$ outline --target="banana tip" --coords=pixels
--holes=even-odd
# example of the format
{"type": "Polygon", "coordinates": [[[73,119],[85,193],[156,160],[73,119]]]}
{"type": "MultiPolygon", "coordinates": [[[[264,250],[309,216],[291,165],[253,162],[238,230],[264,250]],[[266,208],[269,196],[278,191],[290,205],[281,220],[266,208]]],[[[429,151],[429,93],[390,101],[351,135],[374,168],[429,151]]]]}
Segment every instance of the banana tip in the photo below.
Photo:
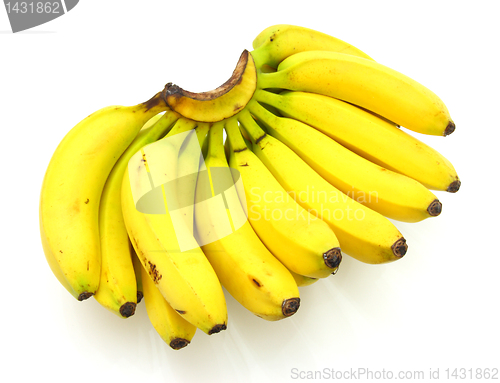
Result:
{"type": "Polygon", "coordinates": [[[401,258],[406,254],[408,247],[406,240],[402,237],[401,237],[391,246],[393,253],[397,258],[401,258]]]}
{"type": "Polygon", "coordinates": [[[447,136],[454,132],[456,127],[453,121],[449,121],[449,122],[444,132],[444,136],[447,136]]]}
{"type": "Polygon", "coordinates": [[[214,326],[210,331],[209,329],[208,335],[211,335],[215,333],[219,333],[219,332],[227,329],[227,327],[225,323],[221,324],[218,324],[214,326]]]}
{"type": "Polygon", "coordinates": [[[447,192],[454,193],[455,193],[459,190],[461,185],[461,181],[457,179],[450,184],[447,189],[447,192]]]}
{"type": "Polygon", "coordinates": [[[140,303],[142,300],[144,296],[142,291],[137,291],[137,303],[140,303]]]}
{"type": "Polygon", "coordinates": [[[300,306],[300,298],[296,297],[298,298],[293,298],[285,299],[282,304],[282,312],[285,317],[289,317],[297,312],[300,306]]]}
{"type": "Polygon", "coordinates": [[[120,307],[119,311],[122,317],[127,318],[131,316],[135,313],[136,305],[136,303],[132,302],[126,302],[120,307]]]}
{"type": "Polygon", "coordinates": [[[333,269],[337,269],[339,266],[342,260],[342,256],[341,249],[338,247],[329,250],[323,254],[323,258],[325,263],[329,268],[333,269]]]}
{"type": "Polygon", "coordinates": [[[83,301],[89,298],[94,295],[93,293],[89,292],[82,292],[78,297],[78,301],[83,301]]]}
{"type": "Polygon", "coordinates": [[[181,338],[174,338],[169,344],[169,345],[172,349],[177,350],[181,349],[185,347],[190,343],[188,340],[181,338]]]}
{"type": "Polygon", "coordinates": [[[437,216],[441,214],[442,208],[442,203],[437,199],[435,199],[429,206],[427,209],[428,212],[430,216],[437,216]]]}

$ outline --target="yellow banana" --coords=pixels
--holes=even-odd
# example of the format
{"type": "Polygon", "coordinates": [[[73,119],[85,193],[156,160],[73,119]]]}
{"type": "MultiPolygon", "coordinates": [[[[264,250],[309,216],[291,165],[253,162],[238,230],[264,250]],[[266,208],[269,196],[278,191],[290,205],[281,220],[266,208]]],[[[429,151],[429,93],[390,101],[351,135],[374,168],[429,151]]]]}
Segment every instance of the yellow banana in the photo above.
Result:
{"type": "Polygon", "coordinates": [[[178,172],[177,187],[178,191],[177,198],[177,203],[184,208],[183,218],[190,232],[194,233],[195,228],[194,221],[194,206],[197,182],[199,170],[203,164],[203,148],[208,140],[208,133],[213,123],[196,122],[191,120],[184,126],[180,125],[173,128],[172,134],[181,133],[193,128],[196,138],[193,136],[191,140],[185,140],[185,143],[180,147],[178,159],[178,172]],[[202,155],[200,157],[200,148],[202,151],[202,155]]]}
{"type": "Polygon", "coordinates": [[[231,119],[226,122],[225,127],[230,144],[230,166],[240,172],[243,182],[246,201],[248,208],[248,218],[255,231],[269,250],[290,270],[302,275],[319,278],[328,276],[338,268],[341,260],[341,253],[337,238],[329,226],[324,222],[308,212],[292,199],[260,160],[247,147],[235,119],[231,119]]]}
{"type": "Polygon", "coordinates": [[[200,248],[196,247],[186,251],[181,250],[181,240],[190,239],[177,230],[186,228],[184,219],[177,219],[178,226],[173,226],[174,210],[168,206],[176,202],[177,191],[174,187],[173,200],[166,197],[168,193],[172,198],[167,181],[161,179],[161,174],[168,173],[175,180],[177,173],[178,154],[185,139],[181,134],[181,125],[185,127],[184,132],[189,131],[193,126],[189,123],[180,123],[180,118],[166,137],[154,144],[144,147],[129,163],[129,171],[125,172],[122,188],[122,205],[125,222],[129,236],[143,266],[170,305],[185,319],[209,335],[227,328],[227,310],[221,285],[213,269],[200,248]],[[137,206],[144,210],[157,212],[161,208],[160,214],[146,213],[137,210],[133,195],[142,195],[144,190],[151,191],[157,196],[148,201],[139,200],[137,206]],[[149,179],[153,179],[154,187],[149,186],[149,179]],[[166,140],[181,136],[180,140],[166,140]]]}
{"type": "Polygon", "coordinates": [[[304,91],[331,96],[367,109],[382,116],[399,125],[419,133],[445,136],[451,134],[455,129],[455,125],[450,116],[448,109],[440,98],[431,91],[416,81],[394,70],[374,61],[342,53],[323,51],[307,51],[292,55],[280,63],[277,73],[259,73],[259,88],[278,88],[296,91],[304,91]]]}
{"type": "Polygon", "coordinates": [[[343,101],[327,96],[305,92],[295,92],[287,91],[280,94],[267,93],[265,102],[279,110],[283,116],[296,119],[314,127],[354,152],[385,168],[404,174],[418,181],[430,189],[454,192],[459,191],[460,181],[454,167],[443,155],[416,138],[375,115],[343,101]]]}
{"type": "Polygon", "coordinates": [[[240,115],[240,121],[246,130],[252,138],[254,152],[261,160],[290,195],[303,207],[329,224],[339,240],[343,252],[363,262],[373,264],[390,262],[398,259],[405,255],[407,248],[406,241],[398,230],[387,218],[350,198],[329,183],[316,172],[293,151],[280,141],[265,133],[257,124],[247,111],[240,115]]]}
{"type": "Polygon", "coordinates": [[[255,60],[258,68],[265,64],[277,69],[280,62],[290,56],[299,52],[315,50],[340,52],[369,59],[372,59],[369,56],[355,47],[341,40],[318,31],[298,26],[292,25],[281,24],[269,27],[264,30],[254,39],[253,44],[254,49],[251,53],[255,60]]]}
{"type": "MultiPolygon", "coordinates": [[[[130,249],[132,256],[133,266],[136,279],[137,293],[137,304],[139,304],[142,300],[144,296],[143,284],[142,279],[142,274],[141,270],[143,269],[142,265],[133,246],[131,242],[130,243],[130,249]]],[[[120,199],[121,201],[121,197],[120,195],[120,199]]]]}
{"type": "Polygon", "coordinates": [[[312,284],[313,284],[319,280],[318,278],[313,278],[297,274],[290,270],[289,271],[290,273],[294,279],[297,286],[299,287],[308,286],[312,284]]]}
{"type": "Polygon", "coordinates": [[[163,115],[157,115],[150,119],[115,164],[105,184],[100,201],[99,214],[99,224],[101,256],[101,274],[99,287],[94,297],[101,305],[118,315],[125,318],[134,314],[137,301],[137,284],[133,264],[130,243],[123,219],[121,204],[121,187],[124,173],[132,156],[144,146],[157,140],[162,136],[177,118],[176,114],[170,111],[163,115]]]}
{"type": "Polygon", "coordinates": [[[206,171],[200,173],[196,190],[196,200],[195,217],[197,234],[203,250],[225,288],[237,301],[254,314],[266,320],[279,320],[293,315],[298,309],[300,304],[299,291],[292,275],[269,251],[257,236],[249,223],[235,187],[231,187],[233,179],[225,157],[223,142],[223,123],[216,123],[209,132],[208,154],[205,161],[206,171]],[[218,197],[219,205],[212,202],[218,197]]]}
{"type": "Polygon", "coordinates": [[[99,286],[101,263],[99,231],[98,227],[99,203],[103,187],[114,164],[143,126],[150,118],[167,109],[159,94],[146,102],[132,107],[114,106],[104,108],[88,116],[74,127],[64,138],[56,149],[49,163],[42,185],[39,214],[42,245],[48,262],[55,275],[75,298],[82,301],[95,294],[99,286]]]}
{"type": "MultiPolygon", "coordinates": [[[[418,182],[408,177],[381,167],[365,159],[345,148],[329,137],[308,125],[294,119],[276,116],[256,102],[252,102],[249,106],[250,112],[256,116],[259,121],[265,125],[269,134],[285,144],[302,158],[305,162],[330,183],[345,194],[366,206],[390,218],[407,222],[416,222],[432,216],[438,215],[441,211],[441,204],[433,193],[418,182]]],[[[259,95],[259,99],[264,99],[265,95],[259,95]]]]}
{"type": "Polygon", "coordinates": [[[163,92],[163,97],[169,107],[186,118],[202,122],[217,122],[234,115],[244,108],[253,95],[256,88],[257,80],[256,70],[254,60],[246,49],[242,54],[234,71],[230,79],[216,89],[207,92],[197,93],[186,91],[178,86],[171,83],[167,84],[163,92]]]}
{"type": "Polygon", "coordinates": [[[180,316],[177,311],[173,309],[163,296],[145,269],[141,266],[140,270],[143,282],[145,303],[148,316],[152,325],[160,336],[172,349],[177,350],[186,347],[190,343],[196,332],[196,327],[180,316]]]}

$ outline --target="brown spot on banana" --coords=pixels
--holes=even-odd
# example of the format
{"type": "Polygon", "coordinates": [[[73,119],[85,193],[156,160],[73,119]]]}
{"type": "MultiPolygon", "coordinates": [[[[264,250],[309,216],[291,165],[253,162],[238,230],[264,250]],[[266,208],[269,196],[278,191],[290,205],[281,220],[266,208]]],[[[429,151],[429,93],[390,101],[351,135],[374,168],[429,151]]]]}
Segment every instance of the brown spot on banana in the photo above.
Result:
{"type": "Polygon", "coordinates": [[[256,139],[255,143],[258,144],[261,140],[265,138],[267,134],[266,133],[262,133],[264,134],[262,135],[258,138],[256,139]]]}
{"type": "Polygon", "coordinates": [[[175,309],[175,311],[182,315],[186,314],[186,311],[182,310],[175,309]]]}
{"type": "Polygon", "coordinates": [[[158,284],[162,277],[162,276],[156,267],[156,265],[149,261],[148,262],[149,270],[149,274],[155,284],[158,284]]]}
{"type": "Polygon", "coordinates": [[[254,278],[251,279],[254,284],[258,287],[260,288],[262,285],[261,283],[254,278]]]}
{"type": "Polygon", "coordinates": [[[168,83],[165,87],[162,93],[162,97],[166,104],[174,111],[185,117],[196,121],[207,122],[215,122],[220,121],[235,115],[245,107],[253,96],[257,85],[257,73],[254,61],[249,51],[245,50],[241,55],[232,76],[223,84],[219,87],[210,91],[198,93],[189,92],[172,83],[168,83]]]}

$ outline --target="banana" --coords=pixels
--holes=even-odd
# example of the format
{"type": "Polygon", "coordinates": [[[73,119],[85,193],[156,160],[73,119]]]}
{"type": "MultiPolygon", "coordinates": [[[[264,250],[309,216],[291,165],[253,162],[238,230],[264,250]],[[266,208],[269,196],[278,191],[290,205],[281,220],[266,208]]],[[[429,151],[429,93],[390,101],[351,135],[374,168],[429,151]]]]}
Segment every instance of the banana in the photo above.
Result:
{"type": "Polygon", "coordinates": [[[189,124],[185,126],[174,127],[172,134],[176,134],[176,130],[181,133],[190,129],[194,130],[197,139],[187,140],[180,148],[178,162],[178,172],[177,187],[178,191],[177,198],[178,204],[183,207],[184,211],[183,218],[190,232],[194,233],[195,229],[194,218],[194,207],[197,181],[200,167],[204,168],[203,155],[203,148],[208,140],[208,133],[213,123],[208,123],[189,121],[189,124]],[[202,151],[202,156],[200,156],[200,147],[202,151]]]}
{"type": "Polygon", "coordinates": [[[163,116],[159,114],[150,119],[115,164],[104,186],[100,202],[99,213],[99,223],[101,258],[101,273],[99,287],[94,297],[102,306],[122,317],[126,318],[134,314],[137,302],[137,283],[133,265],[130,243],[123,219],[121,204],[121,188],[123,175],[126,170],[131,157],[144,146],[157,140],[168,130],[178,117],[173,112],[168,111],[163,116]]]}
{"type": "Polygon", "coordinates": [[[165,299],[145,269],[141,266],[140,271],[143,282],[146,310],[151,323],[160,336],[172,349],[177,350],[181,349],[189,345],[196,332],[196,327],[180,316],[177,311],[173,309],[165,299]]]}
{"type": "Polygon", "coordinates": [[[165,101],[170,108],[186,118],[202,122],[216,122],[232,116],[236,114],[243,109],[252,97],[256,88],[257,80],[257,75],[254,60],[246,49],[241,55],[236,67],[230,79],[216,89],[207,92],[197,93],[186,91],[176,85],[169,83],[165,86],[163,93],[163,97],[165,101]]]}
{"type": "Polygon", "coordinates": [[[312,284],[313,284],[319,280],[318,278],[313,278],[297,274],[290,270],[289,271],[290,273],[294,279],[297,286],[299,287],[308,286],[312,284]]]}
{"type": "Polygon", "coordinates": [[[233,183],[232,173],[225,157],[223,142],[223,123],[217,123],[210,127],[208,153],[205,161],[206,171],[200,173],[196,190],[195,216],[197,235],[204,252],[226,290],[244,307],[254,314],[264,319],[274,321],[291,316],[298,310],[300,303],[299,292],[294,279],[290,273],[269,251],[255,233],[247,219],[244,209],[240,202],[236,189],[231,187],[233,183]],[[236,226],[235,221],[245,221],[241,226],[236,226]],[[220,204],[213,203],[215,197],[219,198],[220,204]],[[226,226],[221,224],[227,222],[226,226]]]}
{"type": "MultiPolygon", "coordinates": [[[[249,106],[249,111],[266,127],[269,134],[284,143],[304,160],[311,167],[331,184],[350,197],[385,216],[396,220],[408,222],[417,222],[430,217],[438,215],[441,211],[441,204],[434,194],[418,182],[408,177],[381,167],[365,159],[345,148],[329,137],[308,125],[294,119],[276,116],[270,112],[257,102],[252,102],[249,106]]],[[[263,100],[267,97],[266,92],[260,92],[257,99],[263,100]]]]}
{"type": "MultiPolygon", "coordinates": [[[[144,296],[143,284],[142,279],[142,273],[141,271],[143,267],[131,242],[129,240],[130,249],[132,256],[133,266],[136,279],[137,300],[137,304],[139,304],[142,300],[144,296]]],[[[121,200],[121,195],[120,198],[121,200]]]]}
{"type": "Polygon", "coordinates": [[[194,238],[189,238],[185,230],[178,231],[187,228],[186,223],[172,207],[176,202],[178,192],[175,183],[172,194],[167,180],[160,177],[167,173],[174,181],[178,171],[177,166],[178,156],[186,137],[179,133],[189,132],[195,125],[181,118],[176,123],[168,135],[154,144],[146,146],[129,161],[129,170],[124,175],[122,187],[122,209],[127,230],[132,243],[143,266],[169,304],[185,319],[207,334],[212,334],[227,329],[227,311],[223,290],[213,269],[199,246],[186,251],[180,250],[184,240],[191,240],[190,244],[194,243],[194,238]],[[138,201],[137,206],[143,210],[138,212],[133,195],[141,195],[152,189],[153,197],[147,202],[143,198],[138,201]],[[150,185],[148,191],[149,179],[154,183],[154,189],[150,185]],[[177,226],[174,226],[174,218],[177,226]]]}
{"type": "Polygon", "coordinates": [[[352,151],[381,166],[408,176],[420,182],[429,189],[453,192],[458,191],[461,183],[454,167],[443,155],[416,138],[375,115],[343,101],[331,97],[313,93],[284,91],[280,94],[266,93],[266,103],[277,109],[283,116],[296,119],[314,127],[335,140],[352,151]]]}
{"type": "Polygon", "coordinates": [[[280,62],[290,56],[299,52],[315,50],[340,52],[368,59],[372,59],[369,56],[357,48],[341,40],[315,30],[293,25],[280,24],[269,27],[264,30],[254,39],[253,44],[254,49],[251,53],[255,60],[258,68],[264,65],[269,65],[270,67],[277,68],[280,62]]]}
{"type": "Polygon", "coordinates": [[[159,93],[147,102],[130,107],[112,106],[104,108],[88,116],[74,127],[64,138],[55,150],[47,168],[42,185],[39,206],[40,227],[42,244],[46,258],[53,272],[66,289],[78,300],[84,300],[95,294],[99,286],[101,263],[100,244],[98,223],[99,211],[99,203],[103,187],[112,168],[118,158],[132,141],[149,118],[167,109],[159,93]]]}
{"type": "Polygon", "coordinates": [[[279,64],[277,72],[273,73],[259,73],[258,88],[278,88],[296,91],[304,91],[326,95],[357,105],[380,115],[397,124],[413,131],[425,134],[443,136],[451,134],[455,129],[455,125],[450,116],[448,109],[440,98],[431,91],[416,81],[394,70],[374,61],[338,52],[320,51],[305,51],[290,56],[279,64]]]}
{"type": "Polygon", "coordinates": [[[305,209],[328,223],[338,238],[343,252],[363,262],[373,264],[384,263],[394,261],[404,256],[407,250],[406,241],[398,230],[387,218],[350,198],[329,183],[316,172],[292,150],[278,140],[264,132],[251,116],[249,112],[246,111],[240,114],[239,120],[252,139],[252,149],[290,195],[305,209]]]}
{"type": "Polygon", "coordinates": [[[249,221],[257,234],[268,249],[290,270],[302,275],[317,278],[324,278],[337,270],[341,260],[341,253],[338,241],[334,233],[326,223],[309,213],[293,200],[259,159],[247,147],[238,127],[237,119],[231,119],[226,122],[225,127],[230,144],[230,166],[240,172],[243,182],[249,221]]]}

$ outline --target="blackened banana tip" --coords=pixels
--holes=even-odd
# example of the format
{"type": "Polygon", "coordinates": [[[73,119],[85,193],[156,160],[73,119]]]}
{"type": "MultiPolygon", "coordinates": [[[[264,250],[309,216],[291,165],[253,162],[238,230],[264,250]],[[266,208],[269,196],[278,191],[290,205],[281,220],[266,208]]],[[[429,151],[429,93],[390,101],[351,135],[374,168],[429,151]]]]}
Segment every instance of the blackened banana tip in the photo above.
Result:
{"type": "Polygon", "coordinates": [[[82,292],[78,297],[78,301],[83,301],[89,298],[94,295],[93,293],[89,292],[82,292]]]}
{"type": "Polygon", "coordinates": [[[289,317],[297,312],[300,306],[300,298],[296,297],[297,298],[293,298],[285,299],[282,304],[282,312],[285,317],[289,317]]]}
{"type": "Polygon", "coordinates": [[[213,327],[208,333],[208,335],[213,335],[211,334],[219,333],[221,331],[226,330],[227,327],[225,323],[223,324],[218,324],[213,327]]]}
{"type": "Polygon", "coordinates": [[[323,254],[323,258],[325,263],[329,268],[333,269],[338,268],[342,260],[342,256],[341,249],[338,247],[329,250],[323,254]]]}
{"type": "Polygon", "coordinates": [[[444,132],[444,136],[447,136],[453,133],[454,132],[456,127],[453,121],[449,121],[449,122],[444,132]]]}
{"type": "Polygon", "coordinates": [[[406,240],[402,237],[401,237],[391,246],[393,253],[396,257],[401,258],[406,254],[408,247],[406,240]]]}
{"type": "Polygon", "coordinates": [[[434,217],[440,215],[442,210],[442,203],[437,199],[436,199],[428,206],[427,210],[429,214],[429,215],[434,217]]]}
{"type": "Polygon", "coordinates": [[[142,291],[137,291],[137,303],[140,303],[142,300],[144,296],[142,291]]]}
{"type": "Polygon", "coordinates": [[[461,185],[461,181],[457,179],[450,184],[447,189],[447,192],[454,193],[455,193],[459,190],[461,185]]]}
{"type": "Polygon", "coordinates": [[[172,349],[177,350],[181,349],[185,347],[191,343],[187,340],[182,338],[174,338],[169,344],[169,345],[172,349]]]}
{"type": "Polygon", "coordinates": [[[122,317],[127,318],[131,316],[135,313],[136,305],[136,303],[132,302],[126,302],[120,307],[119,311],[122,317]]]}

